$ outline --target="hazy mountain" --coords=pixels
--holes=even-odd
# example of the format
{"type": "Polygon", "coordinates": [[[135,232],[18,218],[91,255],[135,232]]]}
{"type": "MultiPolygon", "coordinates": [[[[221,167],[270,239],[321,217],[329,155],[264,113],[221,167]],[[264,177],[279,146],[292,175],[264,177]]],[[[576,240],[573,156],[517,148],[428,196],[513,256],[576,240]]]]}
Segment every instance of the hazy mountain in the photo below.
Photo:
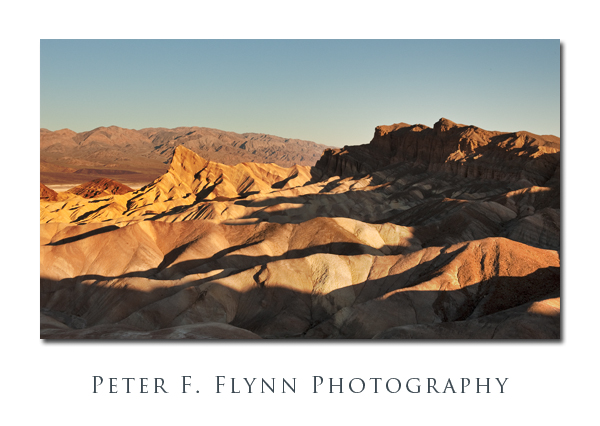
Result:
{"type": "Polygon", "coordinates": [[[327,147],[312,142],[263,134],[250,133],[240,134],[213,129],[197,127],[182,127],[174,129],[156,128],[133,130],[113,126],[97,128],[87,132],[78,133],[65,129],[53,132],[46,129],[40,129],[41,182],[45,184],[76,183],[83,183],[91,178],[108,177],[124,182],[140,184],[148,183],[165,172],[177,146],[182,145],[209,160],[229,165],[233,165],[243,162],[275,163],[286,168],[295,164],[313,166],[327,147]]]}

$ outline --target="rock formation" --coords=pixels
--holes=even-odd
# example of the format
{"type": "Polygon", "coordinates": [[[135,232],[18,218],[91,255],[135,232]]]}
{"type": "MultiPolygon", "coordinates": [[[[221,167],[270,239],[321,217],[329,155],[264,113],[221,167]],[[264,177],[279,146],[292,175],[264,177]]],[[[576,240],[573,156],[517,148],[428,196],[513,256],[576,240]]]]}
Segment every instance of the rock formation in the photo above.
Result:
{"type": "Polygon", "coordinates": [[[122,195],[134,190],[126,185],[125,185],[111,179],[105,178],[99,178],[70,189],[66,192],[85,198],[96,198],[115,194],[122,195]]]}
{"type": "Polygon", "coordinates": [[[409,164],[418,169],[429,172],[447,172],[458,176],[491,180],[515,181],[524,180],[536,185],[542,185],[553,176],[559,163],[560,139],[554,136],[540,136],[527,132],[508,133],[487,131],[474,126],[459,125],[442,117],[432,128],[422,125],[409,125],[405,123],[377,127],[372,141],[367,145],[326,151],[316,166],[322,175],[355,176],[359,174],[371,173],[388,165],[409,164]]]}
{"type": "Polygon", "coordinates": [[[432,129],[419,125],[379,126],[370,144],[326,151],[315,167],[251,163],[227,165],[205,159],[181,145],[174,149],[168,172],[138,190],[86,198],[73,194],[41,195],[41,337],[46,338],[174,339],[181,338],[384,338],[527,338],[560,338],[560,139],[523,132],[513,133],[490,132],[441,119],[432,129]]]}
{"type": "Polygon", "coordinates": [[[51,189],[44,185],[44,184],[40,183],[40,200],[55,201],[57,201],[57,192],[51,189]]]}

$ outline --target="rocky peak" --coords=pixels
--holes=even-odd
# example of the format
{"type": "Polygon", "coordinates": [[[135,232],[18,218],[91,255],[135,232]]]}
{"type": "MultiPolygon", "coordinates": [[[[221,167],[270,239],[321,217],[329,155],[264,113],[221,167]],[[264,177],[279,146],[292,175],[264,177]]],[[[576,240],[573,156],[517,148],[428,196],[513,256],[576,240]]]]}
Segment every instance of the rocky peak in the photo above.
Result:
{"type": "Polygon", "coordinates": [[[169,168],[168,173],[175,176],[180,180],[188,184],[195,180],[195,175],[209,164],[210,162],[182,145],[178,145],[175,149],[172,156],[169,168]]]}
{"type": "Polygon", "coordinates": [[[458,124],[452,121],[442,117],[439,121],[434,124],[434,129],[438,135],[441,133],[446,132],[451,129],[457,127],[463,127],[462,125],[458,125],[458,124]]]}
{"type": "Polygon", "coordinates": [[[377,126],[375,130],[375,133],[374,138],[382,137],[390,133],[402,128],[411,127],[409,124],[401,122],[402,123],[398,123],[390,125],[385,125],[377,126]]]}

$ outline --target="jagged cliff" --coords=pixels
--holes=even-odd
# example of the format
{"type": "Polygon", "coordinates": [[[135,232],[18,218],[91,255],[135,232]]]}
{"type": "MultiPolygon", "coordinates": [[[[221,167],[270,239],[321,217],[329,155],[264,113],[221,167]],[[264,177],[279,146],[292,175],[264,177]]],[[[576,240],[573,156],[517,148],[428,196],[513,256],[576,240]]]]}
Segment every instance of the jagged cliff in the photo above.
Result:
{"type": "Polygon", "coordinates": [[[345,147],[341,149],[327,149],[315,166],[318,179],[334,175],[346,177],[370,173],[391,165],[408,165],[416,169],[429,172],[446,172],[462,177],[511,181],[525,180],[535,185],[543,185],[558,173],[559,163],[560,139],[553,136],[540,136],[527,132],[508,133],[484,130],[475,126],[465,126],[442,118],[431,128],[420,124],[412,125],[401,123],[388,126],[378,126],[371,142],[367,145],[345,147]]]}

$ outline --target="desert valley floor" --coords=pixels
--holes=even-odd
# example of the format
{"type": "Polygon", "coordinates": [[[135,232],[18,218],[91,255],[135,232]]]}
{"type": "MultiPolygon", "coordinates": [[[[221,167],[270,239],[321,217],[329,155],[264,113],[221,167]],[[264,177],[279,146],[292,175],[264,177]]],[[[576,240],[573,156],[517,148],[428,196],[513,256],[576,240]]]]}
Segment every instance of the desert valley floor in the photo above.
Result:
{"type": "Polygon", "coordinates": [[[41,339],[327,339],[560,339],[560,138],[523,132],[490,131],[441,119],[433,126],[398,124],[377,127],[370,144],[333,149],[302,141],[255,135],[220,134],[200,128],[126,130],[111,127],[83,134],[67,131],[41,131],[40,240],[41,339]],[[64,192],[53,192],[47,185],[75,176],[97,178],[64,192]],[[134,191],[123,182],[147,178],[146,184],[134,191]]]}

